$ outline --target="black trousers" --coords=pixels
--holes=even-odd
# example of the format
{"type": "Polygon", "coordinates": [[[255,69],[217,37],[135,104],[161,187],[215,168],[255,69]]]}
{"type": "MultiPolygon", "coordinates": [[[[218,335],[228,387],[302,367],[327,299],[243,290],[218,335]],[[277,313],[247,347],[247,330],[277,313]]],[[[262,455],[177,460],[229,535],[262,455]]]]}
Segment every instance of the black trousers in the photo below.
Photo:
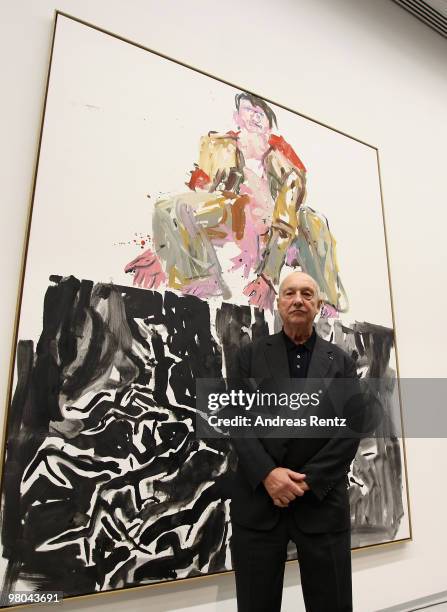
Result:
{"type": "Polygon", "coordinates": [[[306,612],[352,612],[352,584],[350,538],[350,530],[335,533],[309,534],[305,533],[298,528],[292,515],[285,509],[278,523],[271,531],[258,531],[239,526],[233,522],[233,533],[231,541],[232,560],[235,573],[238,612],[279,612],[281,608],[284,572],[288,541],[292,540],[296,545],[306,612]]]}

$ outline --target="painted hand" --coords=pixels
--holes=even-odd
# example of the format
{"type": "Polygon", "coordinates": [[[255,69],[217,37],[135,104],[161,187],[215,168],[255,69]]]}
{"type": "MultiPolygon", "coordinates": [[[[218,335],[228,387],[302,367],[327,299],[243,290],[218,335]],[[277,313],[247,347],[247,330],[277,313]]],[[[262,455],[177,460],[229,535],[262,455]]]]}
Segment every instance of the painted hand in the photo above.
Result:
{"type": "Polygon", "coordinates": [[[243,294],[249,298],[249,304],[258,307],[260,310],[267,309],[273,312],[273,307],[275,296],[275,291],[272,286],[263,276],[259,276],[256,280],[249,283],[243,291],[243,294]]]}
{"type": "Polygon", "coordinates": [[[186,295],[194,295],[199,298],[204,298],[221,295],[222,291],[219,285],[217,278],[213,275],[209,277],[192,281],[185,285],[182,289],[182,293],[186,295]]]}
{"type": "Polygon", "coordinates": [[[149,248],[128,264],[126,266],[124,271],[127,273],[134,273],[133,284],[143,288],[152,289],[157,289],[161,284],[165,282],[167,278],[162,268],[161,263],[157,256],[149,248]]]}
{"type": "Polygon", "coordinates": [[[230,269],[231,272],[238,270],[239,268],[243,268],[243,274],[244,278],[248,278],[249,274],[251,270],[256,264],[256,258],[246,249],[241,250],[240,254],[230,259],[234,265],[230,269]]]}

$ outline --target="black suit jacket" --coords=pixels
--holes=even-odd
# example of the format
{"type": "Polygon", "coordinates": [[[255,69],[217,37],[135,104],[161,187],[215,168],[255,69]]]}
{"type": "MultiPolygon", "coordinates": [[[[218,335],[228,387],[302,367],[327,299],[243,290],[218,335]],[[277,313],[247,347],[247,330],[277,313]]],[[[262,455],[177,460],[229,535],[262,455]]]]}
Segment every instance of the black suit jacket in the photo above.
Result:
{"type": "MultiPolygon", "coordinates": [[[[239,460],[234,485],[231,506],[231,520],[250,529],[267,530],[274,528],[282,512],[292,512],[298,527],[306,533],[319,533],[341,531],[350,527],[350,518],[347,475],[359,443],[358,439],[333,437],[314,439],[305,438],[289,439],[267,438],[246,438],[232,439],[239,460]],[[269,472],[276,467],[286,467],[306,474],[310,490],[293,501],[287,509],[278,508],[273,503],[262,482],[269,472]]],[[[231,376],[242,378],[270,378],[280,380],[290,377],[286,348],[281,332],[261,339],[240,348],[230,368],[231,376]]],[[[308,378],[322,378],[326,379],[343,378],[358,379],[354,361],[341,349],[317,336],[308,371],[308,378]]]]}

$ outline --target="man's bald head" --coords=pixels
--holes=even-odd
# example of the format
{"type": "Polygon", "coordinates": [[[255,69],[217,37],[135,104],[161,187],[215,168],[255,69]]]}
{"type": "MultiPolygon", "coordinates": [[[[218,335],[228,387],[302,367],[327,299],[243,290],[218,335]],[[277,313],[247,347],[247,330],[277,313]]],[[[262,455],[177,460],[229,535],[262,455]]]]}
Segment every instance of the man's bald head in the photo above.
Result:
{"type": "Polygon", "coordinates": [[[295,280],[300,280],[307,281],[312,284],[317,297],[319,301],[323,301],[322,300],[321,292],[317,283],[313,277],[308,274],[304,272],[299,271],[295,271],[287,275],[280,283],[278,292],[280,297],[285,287],[291,284],[295,280]]]}

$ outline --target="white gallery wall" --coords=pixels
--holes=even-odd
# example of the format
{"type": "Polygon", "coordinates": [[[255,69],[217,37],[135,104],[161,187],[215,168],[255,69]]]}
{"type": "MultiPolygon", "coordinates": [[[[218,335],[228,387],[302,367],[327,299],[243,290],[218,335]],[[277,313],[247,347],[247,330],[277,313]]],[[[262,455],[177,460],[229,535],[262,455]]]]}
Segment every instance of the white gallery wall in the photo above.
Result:
{"type": "MultiPolygon", "coordinates": [[[[20,268],[36,158],[55,8],[68,13],[262,95],[379,147],[401,377],[446,377],[445,286],[447,212],[445,150],[447,139],[447,42],[389,0],[228,0],[224,3],[201,0],[61,0],[56,4],[48,0],[1,0],[0,43],[2,70],[0,173],[2,196],[0,203],[0,259],[2,286],[0,306],[0,407],[4,412],[20,268]]],[[[369,612],[447,589],[445,508],[447,500],[444,484],[447,467],[447,439],[408,440],[406,450],[414,541],[355,553],[353,559],[354,610],[369,612]]],[[[120,609],[185,612],[189,610],[229,612],[236,610],[232,574],[72,601],[63,606],[68,610],[120,609]]],[[[283,610],[304,610],[298,582],[298,567],[295,562],[287,566],[283,610]]],[[[339,180],[350,183],[350,167],[339,180]]]]}

